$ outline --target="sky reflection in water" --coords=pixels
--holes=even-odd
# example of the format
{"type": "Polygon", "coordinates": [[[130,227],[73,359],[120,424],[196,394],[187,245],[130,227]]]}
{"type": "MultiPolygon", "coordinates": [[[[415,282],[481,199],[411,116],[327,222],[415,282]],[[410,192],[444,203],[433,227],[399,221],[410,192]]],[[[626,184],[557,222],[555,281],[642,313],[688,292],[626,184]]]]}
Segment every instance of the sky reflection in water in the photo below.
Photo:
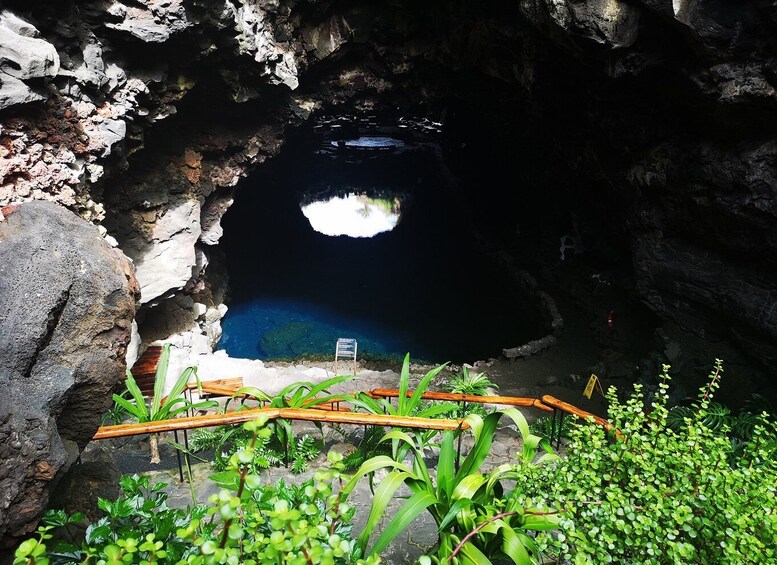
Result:
{"type": "Polygon", "coordinates": [[[329,236],[372,237],[380,233],[391,231],[396,227],[401,215],[399,199],[371,198],[365,195],[352,193],[342,197],[336,196],[326,200],[316,201],[300,207],[303,213],[315,231],[329,236]]]}

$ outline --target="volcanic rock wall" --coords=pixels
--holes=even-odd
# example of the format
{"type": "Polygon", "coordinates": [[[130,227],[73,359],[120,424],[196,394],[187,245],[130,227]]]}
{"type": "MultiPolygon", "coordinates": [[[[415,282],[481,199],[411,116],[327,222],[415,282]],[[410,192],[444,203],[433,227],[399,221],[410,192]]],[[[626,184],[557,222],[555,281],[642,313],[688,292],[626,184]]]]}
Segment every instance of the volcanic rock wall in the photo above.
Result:
{"type": "Polygon", "coordinates": [[[518,3],[496,0],[477,6],[462,2],[377,3],[223,0],[126,3],[94,0],[37,5],[11,2],[0,20],[0,107],[4,108],[0,143],[0,205],[38,198],[58,202],[106,228],[136,264],[144,304],[155,305],[175,295],[190,319],[168,330],[192,330],[203,348],[219,337],[212,323],[223,313],[213,296],[204,273],[237,182],[281,147],[286,129],[322,109],[429,105],[438,109],[464,101],[499,115],[494,127],[531,136],[536,152],[534,184],[553,185],[547,170],[559,168],[611,218],[613,234],[629,238],[639,292],[658,313],[701,335],[710,324],[773,359],[777,327],[772,276],[777,268],[775,141],[775,5],[769,0],[752,1],[733,9],[724,2],[645,0],[641,2],[524,0],[518,3]],[[744,262],[757,261],[758,277],[744,262]]]}
{"type": "Polygon", "coordinates": [[[101,239],[96,228],[60,206],[46,202],[31,202],[3,209],[4,220],[0,224],[0,384],[3,392],[0,396],[0,535],[2,548],[32,532],[40,515],[46,507],[50,490],[64,471],[73,463],[99,426],[101,415],[111,405],[111,394],[124,375],[124,361],[138,290],[131,266],[124,255],[101,239]]]}
{"type": "Polygon", "coordinates": [[[557,200],[576,199],[632,267],[640,295],[657,313],[699,336],[733,339],[768,365],[777,359],[777,48],[777,12],[774,0],[755,0],[734,5],[720,0],[519,0],[405,2],[329,0],[93,0],[36,2],[6,1],[0,17],[0,206],[43,199],[65,206],[94,224],[134,262],[141,290],[140,331],[143,341],[174,336],[177,343],[204,352],[218,340],[226,282],[217,249],[221,217],[231,204],[237,182],[278,152],[288,131],[318,112],[369,111],[398,107],[478,123],[485,138],[498,140],[506,174],[519,178],[513,195],[498,195],[506,204],[520,199],[524,190],[545,191],[557,200]]]}

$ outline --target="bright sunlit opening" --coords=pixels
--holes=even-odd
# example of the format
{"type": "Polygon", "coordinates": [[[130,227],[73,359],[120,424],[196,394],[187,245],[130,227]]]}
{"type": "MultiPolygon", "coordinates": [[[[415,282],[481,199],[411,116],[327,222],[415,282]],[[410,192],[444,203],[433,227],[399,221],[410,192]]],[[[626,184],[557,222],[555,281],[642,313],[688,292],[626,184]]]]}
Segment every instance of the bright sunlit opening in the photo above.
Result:
{"type": "Polygon", "coordinates": [[[371,198],[365,195],[355,194],[349,194],[344,197],[334,197],[327,200],[318,201],[302,206],[301,209],[315,231],[330,236],[337,236],[344,235],[357,238],[372,237],[380,233],[393,230],[398,223],[401,215],[399,198],[371,198]]]}

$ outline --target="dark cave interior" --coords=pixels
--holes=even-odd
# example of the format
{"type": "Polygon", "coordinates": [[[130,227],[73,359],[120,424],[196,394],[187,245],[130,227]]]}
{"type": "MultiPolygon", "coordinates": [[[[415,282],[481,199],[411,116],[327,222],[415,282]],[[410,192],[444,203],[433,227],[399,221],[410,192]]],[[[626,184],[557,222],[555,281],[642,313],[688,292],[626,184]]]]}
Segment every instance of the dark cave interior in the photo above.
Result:
{"type": "MultiPolygon", "coordinates": [[[[752,323],[746,287],[730,301],[725,294],[752,274],[767,294],[777,269],[777,247],[768,215],[759,218],[737,194],[747,176],[750,188],[763,182],[762,157],[751,155],[774,127],[774,116],[759,103],[722,105],[704,94],[692,70],[705,62],[711,51],[699,50],[681,29],[667,28],[662,17],[646,14],[640,22],[639,38],[627,49],[614,50],[582,41],[545,35],[526,24],[509,3],[492,2],[488,14],[478,7],[383,5],[367,8],[338,3],[312,15],[303,4],[297,8],[303,16],[324,18],[340,10],[372,22],[370,32],[307,69],[296,92],[264,88],[245,60],[210,54],[199,63],[197,84],[177,104],[177,114],[145,132],[142,150],[130,158],[132,172],[155,169],[193,143],[212,153],[226,150],[220,139],[275,123],[265,163],[236,189],[236,207],[225,219],[226,236],[221,245],[241,249],[246,234],[230,230],[230,216],[253,214],[240,208],[286,163],[299,176],[292,154],[304,141],[312,120],[322,115],[418,115],[444,124],[439,144],[441,160],[454,178],[469,221],[491,248],[507,251],[560,291],[586,283],[559,279],[601,277],[617,285],[633,308],[641,340],[665,320],[680,327],[696,345],[681,369],[703,376],[717,353],[731,363],[732,371],[765,383],[773,350],[768,322],[752,323]],[[576,234],[586,251],[559,265],[559,238],[576,234]],[[301,112],[295,99],[314,100],[314,112],[301,112]],[[235,83],[248,99],[236,102],[235,83]],[[286,144],[280,156],[271,148],[286,144]]],[[[579,297],[574,299],[596,325],[610,309],[579,297]]],[[[185,36],[171,47],[171,60],[182,65],[187,43],[198,39],[185,36]]],[[[663,338],[653,337],[634,347],[645,352],[664,349],[663,338]]],[[[646,372],[657,372],[666,357],[657,353],[646,372]]],[[[503,342],[488,351],[479,347],[477,357],[497,356],[503,342]]],[[[126,188],[104,185],[106,196],[126,188]]],[[[231,299],[240,302],[243,291],[233,287],[231,299]]],[[[538,334],[533,320],[525,336],[538,334]]],[[[229,51],[229,41],[218,49],[229,51]]]]}

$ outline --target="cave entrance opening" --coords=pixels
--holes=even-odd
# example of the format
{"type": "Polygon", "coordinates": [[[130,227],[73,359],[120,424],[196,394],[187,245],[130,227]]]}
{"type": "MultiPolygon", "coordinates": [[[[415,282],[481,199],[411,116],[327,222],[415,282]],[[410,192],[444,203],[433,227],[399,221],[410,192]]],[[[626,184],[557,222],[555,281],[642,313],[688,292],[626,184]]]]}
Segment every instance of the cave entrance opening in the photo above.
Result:
{"type": "Polygon", "coordinates": [[[414,357],[434,361],[470,362],[497,356],[503,349],[537,338],[543,330],[534,303],[523,297],[508,272],[496,262],[470,228],[469,206],[444,164],[438,133],[396,126],[387,134],[384,127],[369,135],[319,122],[318,126],[291,135],[281,152],[238,187],[234,204],[224,218],[224,236],[220,245],[226,254],[230,293],[220,346],[234,357],[266,359],[329,357],[339,335],[350,335],[358,340],[361,357],[395,357],[410,351],[414,357]],[[310,205],[335,202],[333,217],[322,211],[317,221],[336,231],[347,223],[336,215],[345,201],[356,213],[358,221],[374,216],[385,229],[365,237],[327,234],[311,218],[310,205]]]}

